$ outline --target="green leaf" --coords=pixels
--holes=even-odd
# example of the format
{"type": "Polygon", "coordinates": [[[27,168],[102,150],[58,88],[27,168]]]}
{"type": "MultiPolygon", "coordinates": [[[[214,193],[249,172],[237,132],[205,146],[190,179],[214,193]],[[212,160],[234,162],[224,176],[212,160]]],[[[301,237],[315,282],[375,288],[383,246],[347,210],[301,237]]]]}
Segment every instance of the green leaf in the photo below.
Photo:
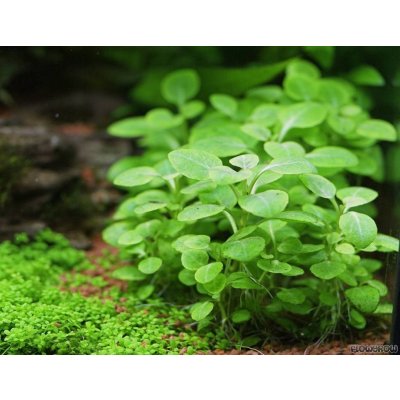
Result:
{"type": "Polygon", "coordinates": [[[197,100],[193,100],[185,104],[180,107],[180,111],[185,118],[189,119],[197,117],[199,115],[204,112],[205,108],[205,104],[201,101],[197,100]]]}
{"type": "Polygon", "coordinates": [[[114,136],[126,138],[132,138],[147,135],[151,130],[148,123],[144,117],[131,117],[115,122],[108,127],[108,133],[114,136]]]}
{"type": "Polygon", "coordinates": [[[338,108],[349,103],[351,101],[352,93],[345,84],[341,81],[336,80],[332,79],[325,79],[319,82],[319,92],[318,97],[321,101],[330,105],[336,108],[338,108]]]}
{"type": "Polygon", "coordinates": [[[307,188],[312,192],[318,196],[324,198],[330,199],[335,197],[336,189],[335,185],[327,179],[319,175],[313,174],[304,174],[299,176],[300,179],[307,188]]]}
{"type": "Polygon", "coordinates": [[[137,244],[143,241],[143,237],[135,230],[131,230],[126,232],[125,232],[120,236],[118,240],[118,244],[124,246],[128,246],[137,244]]]}
{"type": "Polygon", "coordinates": [[[271,261],[269,260],[260,260],[257,262],[257,266],[264,271],[276,274],[281,274],[289,272],[292,268],[292,266],[287,263],[276,260],[271,261]]]}
{"type": "Polygon", "coordinates": [[[315,168],[307,159],[299,157],[284,157],[278,158],[273,160],[268,166],[268,170],[278,173],[283,174],[295,174],[293,175],[301,174],[312,173],[316,172],[315,168]]]}
{"type": "Polygon", "coordinates": [[[292,304],[301,304],[305,301],[306,297],[302,290],[299,288],[287,288],[280,290],[277,294],[277,296],[281,301],[292,304]]]}
{"type": "Polygon", "coordinates": [[[286,94],[291,98],[298,101],[306,101],[313,100],[317,96],[318,92],[318,86],[315,80],[311,78],[304,75],[293,75],[293,74],[286,77],[283,84],[286,94]]]}
{"type": "Polygon", "coordinates": [[[251,115],[250,118],[251,121],[255,122],[260,125],[266,127],[272,127],[275,123],[277,120],[278,115],[277,114],[278,109],[276,105],[264,104],[255,108],[255,109],[251,115]]]}
{"type": "Polygon", "coordinates": [[[214,307],[213,303],[209,301],[204,301],[206,302],[200,302],[193,305],[191,309],[191,316],[193,320],[198,321],[199,321],[205,318],[210,314],[214,307]]]}
{"type": "Polygon", "coordinates": [[[160,268],[162,264],[162,260],[160,258],[156,257],[149,257],[139,262],[138,268],[142,273],[147,274],[152,274],[158,271],[160,268]]]}
{"type": "Polygon", "coordinates": [[[216,184],[210,180],[203,180],[205,181],[200,181],[190,185],[183,188],[182,187],[181,193],[186,194],[199,194],[199,193],[215,189],[216,188],[216,184]]]}
{"type": "Polygon", "coordinates": [[[194,272],[186,269],[183,270],[178,273],[178,278],[180,282],[187,286],[192,286],[196,285],[196,281],[194,276],[194,272]]]}
{"type": "Polygon", "coordinates": [[[207,283],[203,284],[205,289],[210,293],[214,295],[218,294],[219,293],[225,288],[226,282],[226,278],[224,274],[220,273],[211,281],[207,283]]]}
{"type": "Polygon", "coordinates": [[[160,176],[155,169],[150,167],[135,167],[137,168],[132,168],[125,171],[120,174],[115,178],[113,183],[116,185],[126,187],[133,187],[143,185],[148,183],[152,181],[155,177],[160,176]]]}
{"type": "Polygon", "coordinates": [[[176,71],[169,74],[164,78],[161,84],[161,92],[163,96],[167,101],[176,105],[181,106],[196,95],[199,91],[200,87],[200,80],[198,74],[194,70],[186,69],[176,71]]]}
{"type": "Polygon", "coordinates": [[[229,163],[234,166],[244,169],[251,169],[258,165],[259,159],[258,155],[252,154],[245,154],[243,155],[237,156],[229,160],[229,163]]]}
{"type": "Polygon", "coordinates": [[[245,124],[241,126],[241,130],[246,134],[258,140],[263,141],[264,141],[269,139],[271,135],[271,130],[263,126],[256,124],[245,124]]]}
{"type": "Polygon", "coordinates": [[[316,216],[310,213],[301,211],[286,211],[279,213],[276,217],[276,218],[287,221],[291,221],[303,223],[307,223],[317,225],[321,225],[322,223],[316,216]]]}
{"type": "Polygon", "coordinates": [[[157,220],[158,219],[154,219],[142,223],[137,225],[135,229],[136,232],[145,238],[148,237],[154,236],[159,230],[162,224],[161,221],[157,220]]]}
{"type": "Polygon", "coordinates": [[[318,148],[307,154],[306,157],[309,161],[317,167],[330,168],[343,168],[355,166],[358,164],[358,158],[350,151],[346,149],[341,147],[331,146],[327,146],[318,148]]]}
{"type": "Polygon", "coordinates": [[[205,235],[196,235],[191,234],[187,235],[184,235],[180,237],[172,243],[173,248],[179,252],[183,253],[188,250],[204,250],[208,249],[210,242],[210,237],[205,235]]]}
{"type": "Polygon", "coordinates": [[[232,288],[236,289],[247,290],[253,290],[251,289],[258,290],[262,290],[263,286],[253,280],[248,276],[245,276],[232,280],[231,284],[232,288]]]}
{"type": "Polygon", "coordinates": [[[204,151],[192,149],[181,149],[173,151],[168,154],[168,157],[171,163],[176,170],[183,175],[189,178],[199,180],[208,179],[209,169],[222,165],[222,161],[217,157],[204,151]]]}
{"type": "Polygon", "coordinates": [[[212,168],[209,172],[209,176],[211,180],[219,185],[230,185],[248,179],[251,174],[251,172],[247,170],[236,171],[229,167],[225,166],[219,166],[212,168]]]}
{"type": "Polygon", "coordinates": [[[195,271],[202,266],[207,264],[209,257],[207,252],[203,250],[187,250],[182,253],[181,260],[183,266],[187,269],[193,271],[195,271]]]}
{"type": "Polygon", "coordinates": [[[214,262],[200,267],[195,273],[195,278],[197,282],[204,284],[210,282],[222,271],[223,265],[221,262],[214,262]]]}
{"type": "Polygon", "coordinates": [[[288,203],[289,199],[287,193],[279,190],[268,190],[263,192],[249,195],[239,198],[239,204],[241,207],[243,209],[254,215],[266,218],[271,218],[275,216],[281,212],[285,209],[288,203]]]}
{"type": "Polygon", "coordinates": [[[250,261],[255,258],[264,250],[265,246],[265,242],[263,238],[259,237],[248,237],[243,239],[225,242],[222,247],[223,255],[224,257],[229,258],[236,260],[245,262],[250,261]]]}
{"type": "Polygon", "coordinates": [[[125,267],[117,269],[112,273],[112,277],[116,279],[131,281],[140,281],[145,279],[146,275],[139,271],[137,268],[133,267],[125,267]]]}
{"type": "Polygon", "coordinates": [[[378,290],[380,296],[383,297],[387,295],[388,294],[388,290],[387,286],[383,283],[377,280],[373,280],[375,279],[365,282],[370,286],[373,287],[378,290]]]}
{"type": "Polygon", "coordinates": [[[373,313],[376,309],[379,303],[379,298],[380,298],[378,290],[372,287],[368,286],[362,286],[360,287],[353,288],[345,290],[345,294],[352,304],[362,312],[369,313],[373,313]]]}
{"type": "Polygon", "coordinates": [[[287,158],[291,157],[302,158],[305,154],[305,150],[299,143],[289,141],[284,143],[270,142],[266,142],[264,145],[264,150],[273,158],[287,158]]]}
{"type": "Polygon", "coordinates": [[[225,136],[215,136],[195,141],[191,144],[191,148],[202,150],[219,157],[227,157],[234,156],[247,151],[247,146],[243,141],[238,138],[233,137],[229,138],[225,136]]]}
{"type": "Polygon", "coordinates": [[[350,312],[350,316],[349,321],[350,325],[357,329],[364,329],[367,323],[365,317],[355,309],[352,309],[350,312]]]}
{"type": "Polygon", "coordinates": [[[183,120],[182,116],[178,115],[174,115],[170,110],[163,108],[155,108],[148,112],[145,117],[148,124],[151,128],[158,130],[162,130],[174,128],[182,124],[184,120],[183,120]]]}
{"type": "Polygon", "coordinates": [[[219,186],[211,192],[203,193],[199,195],[200,200],[204,203],[209,203],[215,204],[213,203],[219,204],[229,209],[233,208],[237,203],[237,198],[234,192],[230,186],[224,185],[223,186],[219,186]]]}
{"type": "Polygon", "coordinates": [[[341,243],[335,246],[335,251],[341,254],[355,254],[356,251],[352,245],[348,243],[341,243]]]}
{"type": "Polygon", "coordinates": [[[230,117],[233,117],[236,113],[238,108],[238,104],[236,100],[236,99],[231,96],[223,94],[213,94],[210,98],[210,102],[215,109],[226,115],[230,117]]]}
{"type": "Polygon", "coordinates": [[[374,314],[392,314],[393,312],[393,304],[389,303],[385,303],[383,304],[379,304],[375,311],[374,310],[374,314]]]}
{"type": "Polygon", "coordinates": [[[320,76],[320,72],[318,68],[313,64],[307,61],[299,59],[294,59],[288,66],[286,70],[288,76],[289,75],[297,75],[305,76],[311,78],[319,78],[320,76]]]}
{"type": "Polygon", "coordinates": [[[251,314],[248,310],[244,309],[238,309],[240,310],[235,310],[232,314],[231,318],[233,323],[240,324],[249,321],[251,318],[251,314]]]}
{"type": "Polygon", "coordinates": [[[144,204],[137,206],[134,210],[135,213],[141,215],[150,212],[158,210],[166,207],[168,203],[151,202],[150,203],[144,204]]]}
{"type": "Polygon", "coordinates": [[[137,295],[140,300],[144,300],[151,296],[153,293],[155,289],[155,286],[150,284],[149,285],[145,285],[140,287],[137,291],[137,295]]]}
{"type": "Polygon", "coordinates": [[[357,247],[361,249],[366,247],[374,241],[377,235],[377,228],[375,223],[373,219],[366,215],[356,212],[348,212],[340,217],[339,221],[339,225],[347,240],[349,242],[357,247]]]}
{"type": "Polygon", "coordinates": [[[379,252],[398,252],[399,250],[399,239],[386,235],[378,233],[373,243],[373,244],[379,252]]]}
{"type": "Polygon", "coordinates": [[[112,245],[113,246],[118,246],[118,242],[121,235],[128,231],[132,230],[132,224],[130,224],[126,222],[118,222],[109,226],[105,229],[104,229],[102,234],[103,240],[107,243],[112,245]]]}
{"type": "Polygon", "coordinates": [[[292,105],[287,106],[280,110],[278,117],[281,122],[282,126],[281,133],[280,137],[282,138],[286,132],[293,128],[310,128],[318,125],[323,122],[327,115],[327,111],[325,107],[320,104],[311,102],[305,102],[303,103],[299,103],[292,105]]]}
{"type": "Polygon", "coordinates": [[[389,123],[385,121],[377,119],[371,119],[361,123],[358,127],[356,131],[358,135],[368,138],[378,140],[393,141],[397,141],[397,133],[394,127],[389,123]]]}
{"type": "Polygon", "coordinates": [[[376,191],[368,188],[360,187],[347,187],[337,191],[337,196],[343,203],[346,207],[346,210],[350,208],[355,207],[369,203],[373,201],[377,198],[378,194],[376,191]]]}
{"type": "Polygon", "coordinates": [[[383,77],[377,69],[369,65],[361,65],[351,71],[348,75],[349,80],[353,82],[358,85],[371,86],[384,86],[385,82],[383,77]]]}
{"type": "Polygon", "coordinates": [[[186,207],[179,213],[177,217],[178,221],[182,221],[186,222],[189,221],[193,221],[209,217],[218,214],[223,211],[225,207],[220,205],[206,204],[195,204],[190,206],[186,207]]]}
{"type": "Polygon", "coordinates": [[[324,280],[329,280],[335,278],[346,270],[346,265],[342,263],[338,262],[330,261],[324,261],[319,263],[315,264],[310,267],[310,271],[317,277],[324,280]]]}

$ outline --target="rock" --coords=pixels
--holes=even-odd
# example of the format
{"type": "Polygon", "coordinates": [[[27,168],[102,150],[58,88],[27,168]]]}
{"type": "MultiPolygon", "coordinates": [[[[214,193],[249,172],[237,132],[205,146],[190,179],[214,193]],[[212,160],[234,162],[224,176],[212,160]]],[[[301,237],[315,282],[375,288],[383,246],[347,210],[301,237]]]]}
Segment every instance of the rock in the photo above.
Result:
{"type": "Polygon", "coordinates": [[[26,157],[32,165],[44,165],[58,161],[63,158],[70,160],[73,154],[73,149],[67,140],[58,135],[48,132],[45,128],[41,127],[11,126],[0,126],[0,142],[21,156],[26,157]]]}
{"type": "Polygon", "coordinates": [[[73,170],[59,171],[37,168],[30,168],[22,177],[14,187],[14,192],[17,194],[22,194],[44,192],[54,192],[58,190],[73,179],[77,178],[81,175],[78,170],[73,170]]]}

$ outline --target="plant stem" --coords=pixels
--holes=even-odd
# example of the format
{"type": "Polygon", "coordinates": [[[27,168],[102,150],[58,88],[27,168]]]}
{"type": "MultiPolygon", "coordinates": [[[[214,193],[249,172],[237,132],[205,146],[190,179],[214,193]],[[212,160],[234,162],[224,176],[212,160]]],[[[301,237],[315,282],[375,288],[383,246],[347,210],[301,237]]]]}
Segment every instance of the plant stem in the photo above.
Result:
{"type": "Polygon", "coordinates": [[[232,215],[228,212],[224,210],[223,213],[227,218],[230,223],[231,227],[232,227],[233,233],[236,233],[238,229],[235,221],[232,215]]]}

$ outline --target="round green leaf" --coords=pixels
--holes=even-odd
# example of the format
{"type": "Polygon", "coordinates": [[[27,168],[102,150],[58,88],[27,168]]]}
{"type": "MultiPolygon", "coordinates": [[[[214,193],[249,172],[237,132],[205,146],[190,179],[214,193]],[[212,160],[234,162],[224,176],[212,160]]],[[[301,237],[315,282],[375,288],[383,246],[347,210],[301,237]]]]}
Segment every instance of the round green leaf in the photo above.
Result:
{"type": "Polygon", "coordinates": [[[166,203],[154,202],[148,202],[150,203],[140,205],[135,208],[134,211],[135,213],[141,215],[150,212],[158,210],[166,207],[167,204],[166,203]]]}
{"type": "Polygon", "coordinates": [[[241,126],[241,130],[246,134],[258,140],[263,141],[270,139],[271,133],[270,129],[258,124],[253,123],[251,124],[245,124],[241,126]]]}
{"type": "Polygon", "coordinates": [[[214,94],[210,96],[210,102],[215,109],[226,115],[231,117],[235,115],[237,111],[238,107],[238,103],[237,103],[236,99],[231,96],[223,94],[214,94]]]}
{"type": "Polygon", "coordinates": [[[268,190],[263,192],[246,196],[239,199],[239,204],[241,207],[243,209],[254,215],[266,218],[271,218],[275,216],[281,212],[285,209],[288,203],[289,199],[287,193],[279,190],[268,190]]]}
{"type": "Polygon", "coordinates": [[[371,313],[375,311],[379,303],[379,292],[376,288],[369,286],[360,286],[362,287],[357,287],[346,290],[345,293],[346,297],[350,300],[352,304],[362,312],[371,313]]]}
{"type": "Polygon", "coordinates": [[[305,154],[305,150],[299,143],[289,141],[284,143],[270,142],[266,142],[264,145],[264,150],[273,158],[303,157],[305,154]]]}
{"type": "Polygon", "coordinates": [[[209,257],[207,252],[203,250],[188,250],[184,252],[183,252],[181,257],[182,265],[187,269],[193,271],[195,271],[202,266],[207,264],[209,257]]]}
{"type": "Polygon", "coordinates": [[[194,272],[186,269],[183,270],[178,273],[178,278],[180,282],[187,286],[192,286],[196,285],[196,281],[194,276],[194,272]]]}
{"type": "Polygon", "coordinates": [[[145,279],[146,275],[144,274],[136,268],[134,267],[125,267],[114,270],[112,274],[113,278],[130,281],[140,281],[145,279]]]}
{"type": "Polygon", "coordinates": [[[393,141],[397,141],[397,133],[394,127],[389,123],[385,121],[376,119],[372,119],[361,123],[357,128],[356,132],[361,136],[369,138],[378,140],[393,141]]]}
{"type": "Polygon", "coordinates": [[[350,316],[349,321],[350,325],[357,329],[364,329],[367,323],[365,317],[355,309],[352,309],[350,312],[350,316]]]}
{"type": "Polygon", "coordinates": [[[301,304],[305,301],[306,297],[302,290],[299,288],[287,288],[280,290],[277,294],[277,296],[281,301],[292,304],[301,304]]]}
{"type": "Polygon", "coordinates": [[[208,264],[201,267],[195,272],[195,278],[197,282],[204,284],[210,282],[222,271],[223,265],[221,262],[214,262],[209,264],[208,264]]]}
{"type": "Polygon", "coordinates": [[[358,158],[350,151],[346,149],[341,147],[331,146],[327,146],[318,148],[307,154],[306,157],[309,161],[317,167],[330,168],[343,168],[356,166],[358,163],[358,158]]]}
{"type": "Polygon", "coordinates": [[[264,104],[255,108],[253,112],[250,117],[250,120],[259,124],[260,124],[265,127],[270,127],[274,125],[277,120],[277,113],[278,107],[274,105],[264,104]]]}
{"type": "Polygon", "coordinates": [[[152,274],[158,271],[162,264],[162,260],[160,258],[156,257],[150,257],[143,260],[139,262],[138,268],[142,273],[147,274],[152,274]]]}
{"type": "Polygon", "coordinates": [[[192,143],[190,147],[194,149],[202,150],[219,157],[229,157],[237,155],[246,151],[247,147],[243,141],[238,138],[232,137],[228,138],[225,136],[216,136],[198,140],[192,143]]]}
{"type": "Polygon", "coordinates": [[[320,197],[329,199],[334,198],[336,192],[336,188],[334,184],[327,179],[319,175],[313,174],[305,174],[298,176],[303,183],[309,190],[315,194],[320,197]]]}
{"type": "Polygon", "coordinates": [[[220,185],[230,185],[247,179],[251,175],[251,171],[247,170],[236,171],[229,167],[225,166],[218,166],[210,169],[209,174],[210,179],[214,182],[220,185]]]}
{"type": "Polygon", "coordinates": [[[218,214],[223,211],[225,207],[220,205],[206,204],[196,204],[184,208],[178,215],[177,220],[186,222],[189,221],[193,221],[209,217],[218,214]]]}
{"type": "Polygon", "coordinates": [[[135,230],[131,230],[126,232],[125,232],[120,236],[118,240],[118,244],[124,246],[134,245],[139,243],[143,241],[143,237],[135,230]]]}
{"type": "Polygon", "coordinates": [[[293,175],[301,174],[312,173],[316,172],[315,168],[307,159],[300,157],[280,157],[273,160],[268,166],[267,170],[269,170],[281,174],[295,174],[293,175]]]}
{"type": "Polygon", "coordinates": [[[271,273],[282,274],[288,272],[292,269],[292,266],[284,262],[281,262],[277,260],[269,261],[271,260],[260,260],[257,262],[257,266],[264,271],[270,272],[271,273]]]}
{"type": "Polygon", "coordinates": [[[205,235],[192,235],[184,235],[180,237],[172,243],[173,248],[178,251],[182,253],[188,250],[204,250],[208,249],[210,242],[210,237],[205,235]]]}
{"type": "Polygon", "coordinates": [[[155,289],[155,286],[153,285],[143,285],[145,286],[141,286],[137,291],[137,295],[139,299],[144,300],[151,296],[155,289]]]}
{"type": "Polygon", "coordinates": [[[315,80],[311,78],[304,75],[295,75],[293,74],[286,77],[283,84],[286,94],[291,98],[298,101],[306,101],[314,99],[318,93],[318,86],[315,80]]]}
{"type": "Polygon", "coordinates": [[[281,132],[286,132],[293,128],[309,128],[318,125],[323,122],[327,114],[327,109],[320,104],[311,102],[305,102],[287,106],[279,111],[279,119],[282,123],[282,127],[281,132]]]}
{"type": "Polygon", "coordinates": [[[233,323],[239,324],[242,323],[249,321],[251,318],[251,314],[248,310],[244,309],[238,309],[240,310],[235,310],[232,314],[231,318],[233,323]]]}
{"type": "Polygon", "coordinates": [[[222,247],[224,257],[229,258],[240,261],[246,262],[251,260],[258,256],[265,248],[265,242],[263,238],[259,237],[248,237],[243,239],[225,242],[222,247]]]}
{"type": "Polygon", "coordinates": [[[371,280],[367,281],[367,284],[374,288],[378,290],[380,296],[383,297],[387,295],[388,293],[388,289],[386,285],[382,282],[372,279],[374,280],[371,280]]]}
{"type": "Polygon", "coordinates": [[[373,201],[377,198],[378,194],[376,191],[368,188],[360,187],[347,187],[339,190],[338,189],[337,196],[343,203],[347,209],[355,207],[369,203],[373,201]]]}
{"type": "Polygon", "coordinates": [[[213,303],[209,301],[204,301],[206,302],[200,302],[193,305],[191,309],[191,316],[195,321],[199,321],[203,319],[209,315],[213,309],[214,308],[214,304],[213,303]]]}
{"type": "Polygon", "coordinates": [[[187,69],[183,69],[171,73],[166,76],[163,80],[161,86],[161,92],[163,96],[167,101],[176,105],[181,106],[188,100],[194,97],[198,92],[200,88],[200,80],[197,73],[193,70],[187,69]]]}
{"type": "Polygon", "coordinates": [[[108,133],[114,136],[126,138],[130,138],[137,137],[145,135],[151,131],[148,125],[148,123],[144,117],[132,117],[130,118],[126,118],[119,121],[115,122],[108,127],[108,133]]]}
{"type": "Polygon", "coordinates": [[[155,108],[148,112],[145,117],[147,122],[150,127],[157,130],[161,130],[174,128],[182,124],[184,120],[183,120],[182,116],[178,115],[174,115],[170,110],[163,108],[155,108]]]}
{"type": "Polygon", "coordinates": [[[377,235],[377,228],[375,223],[373,219],[366,215],[356,212],[348,212],[340,217],[339,221],[339,225],[347,240],[349,242],[357,247],[361,249],[366,247],[374,241],[377,235]]]}
{"type": "Polygon", "coordinates": [[[238,167],[242,169],[249,169],[253,168],[257,165],[259,161],[259,157],[257,155],[253,154],[246,154],[238,156],[237,156],[229,160],[229,163],[234,166],[238,167]]]}
{"type": "Polygon", "coordinates": [[[142,185],[146,184],[150,182],[159,175],[155,169],[150,167],[135,167],[137,168],[132,168],[125,171],[120,174],[114,179],[113,183],[116,185],[126,187],[133,187],[142,185]]]}
{"type": "Polygon", "coordinates": [[[348,75],[348,77],[350,80],[358,85],[373,86],[382,86],[386,83],[383,77],[377,69],[369,65],[361,65],[351,71],[348,75]]]}
{"type": "Polygon", "coordinates": [[[220,273],[211,281],[203,285],[206,290],[210,293],[214,295],[218,294],[219,293],[225,288],[226,282],[226,278],[224,274],[220,273]]]}
{"type": "Polygon", "coordinates": [[[208,179],[209,169],[222,165],[222,161],[214,155],[201,150],[189,149],[181,149],[173,151],[168,154],[168,157],[171,163],[176,170],[183,175],[189,178],[199,180],[208,179]]]}
{"type": "Polygon", "coordinates": [[[185,118],[189,119],[194,118],[200,114],[205,110],[205,105],[202,101],[196,100],[194,100],[187,103],[180,107],[180,111],[185,118]]]}
{"type": "Polygon", "coordinates": [[[346,270],[346,265],[342,263],[338,262],[328,261],[324,261],[319,263],[315,264],[310,267],[310,271],[317,277],[324,280],[329,280],[335,278],[346,270]]]}

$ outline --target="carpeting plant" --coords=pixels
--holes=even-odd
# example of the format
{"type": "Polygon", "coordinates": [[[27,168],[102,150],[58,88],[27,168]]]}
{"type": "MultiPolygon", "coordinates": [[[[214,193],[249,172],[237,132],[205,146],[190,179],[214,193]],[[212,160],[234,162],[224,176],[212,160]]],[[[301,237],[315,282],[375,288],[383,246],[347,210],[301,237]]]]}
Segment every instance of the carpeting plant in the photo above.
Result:
{"type": "Polygon", "coordinates": [[[29,240],[25,234],[18,235],[14,241],[6,241],[0,244],[0,354],[175,354],[191,354],[210,351],[214,348],[225,348],[228,343],[222,331],[198,333],[192,329],[190,317],[185,309],[163,304],[159,299],[148,299],[146,305],[132,293],[121,293],[116,287],[106,293],[108,299],[95,297],[86,298],[80,294],[60,290],[60,275],[64,274],[64,286],[72,287],[84,284],[101,285],[100,277],[89,277],[78,272],[94,268],[82,252],[72,248],[64,237],[48,230],[39,233],[35,240],[29,240]],[[119,302],[122,295],[124,299],[123,311],[119,302]],[[68,274],[73,267],[74,273],[68,274]]]}
{"type": "Polygon", "coordinates": [[[117,186],[128,190],[128,195],[114,214],[114,223],[105,229],[103,238],[137,260],[137,266],[115,271],[118,277],[143,283],[150,292],[162,279],[178,279],[182,284],[196,288],[198,300],[191,308],[191,315],[202,327],[214,319],[233,330],[240,325],[249,326],[255,332],[278,329],[299,337],[327,335],[347,326],[363,329],[367,322],[366,318],[381,313],[390,313],[390,306],[384,302],[387,287],[373,276],[383,263],[369,256],[373,253],[398,251],[398,240],[377,232],[372,203],[379,193],[361,185],[364,176],[380,182],[383,178],[383,161],[378,141],[397,141],[397,131],[388,122],[371,118],[363,106],[356,87],[342,79],[322,78],[318,69],[308,61],[296,60],[288,65],[282,87],[274,85],[253,88],[239,99],[222,93],[210,96],[210,107],[198,100],[193,100],[200,88],[200,81],[194,70],[183,70],[172,73],[162,81],[161,91],[165,99],[175,107],[176,112],[163,108],[152,109],[145,116],[125,119],[110,126],[110,134],[126,137],[138,137],[145,150],[142,156],[122,160],[111,169],[110,176],[117,186]]]}

